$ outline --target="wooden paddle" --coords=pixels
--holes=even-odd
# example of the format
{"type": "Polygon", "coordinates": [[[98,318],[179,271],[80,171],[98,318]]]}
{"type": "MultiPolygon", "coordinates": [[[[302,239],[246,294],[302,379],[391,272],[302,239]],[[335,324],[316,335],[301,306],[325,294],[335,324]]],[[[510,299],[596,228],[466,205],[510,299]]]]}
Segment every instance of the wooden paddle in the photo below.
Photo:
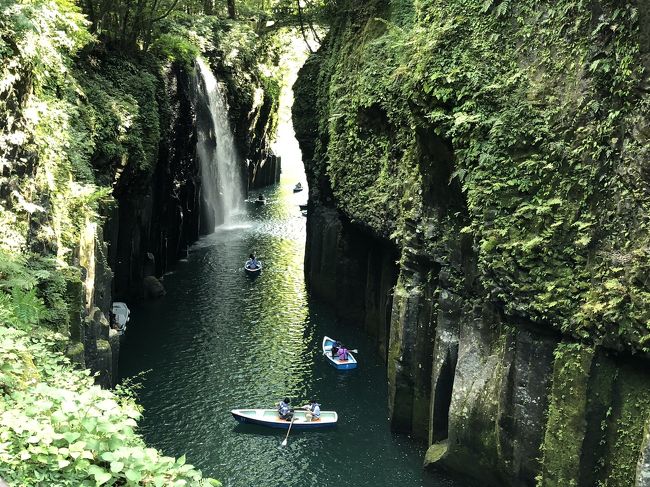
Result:
{"type": "Polygon", "coordinates": [[[296,417],[295,414],[292,417],[291,422],[284,440],[283,441],[281,445],[282,446],[286,446],[287,444],[288,437],[291,430],[291,428],[296,417]]]}

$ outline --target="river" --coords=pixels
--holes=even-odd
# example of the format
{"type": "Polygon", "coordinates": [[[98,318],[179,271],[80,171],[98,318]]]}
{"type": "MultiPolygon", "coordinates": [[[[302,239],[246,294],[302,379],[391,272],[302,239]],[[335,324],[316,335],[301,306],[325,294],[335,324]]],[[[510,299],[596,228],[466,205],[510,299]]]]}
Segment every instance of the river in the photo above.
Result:
{"type": "Polygon", "coordinates": [[[298,147],[285,109],[278,139],[286,143],[275,150],[283,155],[282,183],[262,190],[269,203],[259,207],[250,202],[211,235],[203,238],[163,281],[168,295],[154,302],[130,303],[133,312],[120,354],[121,378],[136,377],[141,386],[137,396],[145,411],[139,430],[148,444],[174,456],[187,455],[187,460],[208,475],[220,479],[225,487],[298,487],[341,486],[458,487],[464,484],[421,470],[424,446],[389,431],[386,370],[370,339],[358,328],[338,322],[328,309],[309,298],[304,279],[305,220],[297,205],[306,202],[307,192],[293,193],[293,186],[299,181],[307,187],[298,147]],[[235,423],[229,411],[234,408],[269,407],[287,395],[298,405],[314,397],[322,404],[323,410],[336,410],[340,416],[338,426],[332,430],[291,432],[287,446],[281,446],[285,431],[235,423]],[[342,340],[350,348],[358,349],[359,368],[349,371],[336,371],[321,354],[321,340],[325,334],[342,340]],[[265,263],[261,276],[252,279],[243,272],[243,262],[252,250],[265,263]]]}

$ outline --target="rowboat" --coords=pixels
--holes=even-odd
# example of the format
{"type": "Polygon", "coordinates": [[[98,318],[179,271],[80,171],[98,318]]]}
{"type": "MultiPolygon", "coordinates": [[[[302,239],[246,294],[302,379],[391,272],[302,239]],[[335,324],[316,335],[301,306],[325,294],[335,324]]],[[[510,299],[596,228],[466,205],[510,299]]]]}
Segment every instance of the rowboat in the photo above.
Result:
{"type": "Polygon", "coordinates": [[[293,189],[293,192],[299,192],[303,190],[303,188],[300,182],[298,183],[297,183],[293,189]]]}
{"type": "MultiPolygon", "coordinates": [[[[288,420],[280,419],[277,409],[232,409],[231,413],[235,420],[241,423],[249,423],[273,428],[288,429],[292,421],[288,420]]],[[[320,419],[308,421],[306,419],[306,410],[295,409],[292,430],[301,430],[325,428],[335,426],[339,417],[335,411],[321,411],[320,419]]]]}
{"type": "Polygon", "coordinates": [[[130,310],[124,302],[113,302],[111,309],[112,317],[111,324],[115,326],[117,331],[119,335],[124,335],[127,325],[127,323],[130,319],[130,310]]]}
{"type": "Polygon", "coordinates": [[[265,205],[266,203],[266,198],[261,195],[255,200],[255,204],[258,205],[265,205]]]}
{"type": "Polygon", "coordinates": [[[341,360],[337,357],[332,357],[331,350],[332,347],[337,341],[326,336],[323,339],[322,346],[323,354],[334,367],[340,370],[346,370],[353,369],[357,367],[357,361],[353,355],[349,351],[347,355],[348,359],[346,360],[341,360]]]}
{"type": "Polygon", "coordinates": [[[253,268],[250,264],[250,259],[245,262],[244,267],[245,272],[249,275],[254,276],[255,276],[260,274],[262,269],[262,265],[261,261],[258,261],[258,265],[254,267],[253,268]]]}

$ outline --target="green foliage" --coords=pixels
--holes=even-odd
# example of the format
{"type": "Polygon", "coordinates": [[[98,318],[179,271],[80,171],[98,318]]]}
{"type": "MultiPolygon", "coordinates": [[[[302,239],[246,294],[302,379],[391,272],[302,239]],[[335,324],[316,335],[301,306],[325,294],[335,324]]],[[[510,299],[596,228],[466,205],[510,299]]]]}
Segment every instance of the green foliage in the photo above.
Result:
{"type": "Polygon", "coordinates": [[[199,48],[185,37],[169,34],[163,34],[155,40],[152,46],[152,51],[157,57],[171,61],[177,61],[186,67],[186,69],[191,69],[195,60],[200,54],[199,48]]]}
{"type": "Polygon", "coordinates": [[[588,390],[591,366],[595,350],[578,344],[562,343],[556,348],[552,387],[545,436],[542,446],[543,455],[542,464],[542,473],[538,479],[538,485],[546,487],[576,486],[580,484],[579,469],[585,435],[586,423],[588,390]]]}
{"type": "Polygon", "coordinates": [[[91,55],[78,69],[76,73],[81,86],[84,120],[90,142],[95,149],[92,154],[93,168],[98,181],[105,185],[113,184],[128,166],[132,178],[147,179],[153,170],[161,137],[160,125],[162,108],[159,103],[159,92],[163,90],[159,69],[154,60],[150,59],[151,66],[136,64],[130,59],[115,55],[108,55],[97,57],[91,55]]]}
{"type": "MultiPolygon", "coordinates": [[[[150,182],[170,115],[165,74],[171,60],[189,70],[200,48],[211,52],[213,63],[229,75],[230,98],[237,100],[236,90],[243,87],[238,109],[247,114],[265,107],[275,112],[279,90],[273,64],[276,60],[274,42],[264,43],[251,27],[204,16],[175,15],[167,20],[168,32],[152,31],[150,39],[138,33],[138,43],[155,42],[151,53],[126,54],[97,43],[80,11],[68,0],[3,2],[0,8],[0,174],[0,332],[0,478],[17,485],[220,485],[215,480],[201,480],[200,473],[180,459],[166,457],[146,446],[135,431],[138,409],[129,390],[114,394],[96,388],[87,372],[76,371],[62,354],[64,349],[74,349],[73,355],[83,355],[83,344],[66,342],[71,336],[78,341],[84,292],[76,262],[82,245],[94,246],[92,229],[99,222],[100,207],[112,204],[113,187],[126,182],[134,188],[145,188],[150,182]]],[[[99,340],[97,347],[108,346],[108,342],[99,340]]]]}
{"type": "Polygon", "coordinates": [[[27,259],[23,256],[14,256],[0,249],[0,323],[24,330],[29,330],[40,323],[46,312],[43,302],[36,294],[36,286],[40,279],[49,277],[49,272],[39,269],[31,269],[27,267],[27,259]]]}
{"type": "Polygon", "coordinates": [[[423,0],[415,3],[415,13],[395,2],[344,2],[333,19],[317,81],[318,138],[314,171],[326,174],[339,207],[353,220],[362,222],[401,245],[427,235],[421,243],[434,260],[446,262],[454,250],[445,245],[446,234],[471,233],[478,256],[479,284],[508,315],[523,316],[583,340],[602,343],[615,348],[649,351],[650,291],[645,277],[650,259],[645,246],[649,235],[646,157],[648,141],[647,113],[650,99],[643,91],[644,75],[640,49],[637,6],[600,2],[598,15],[586,2],[491,2],[423,0]]]}
{"type": "Polygon", "coordinates": [[[185,463],[185,457],[177,459],[163,456],[155,449],[147,448],[135,431],[136,421],[141,413],[133,400],[124,394],[117,396],[94,385],[89,373],[75,369],[61,353],[52,352],[64,346],[64,337],[50,332],[26,333],[15,329],[2,327],[0,331],[0,354],[3,358],[0,368],[0,419],[0,477],[11,484],[60,486],[135,485],[165,486],[202,485],[220,485],[217,481],[201,478],[200,472],[185,463]]]}

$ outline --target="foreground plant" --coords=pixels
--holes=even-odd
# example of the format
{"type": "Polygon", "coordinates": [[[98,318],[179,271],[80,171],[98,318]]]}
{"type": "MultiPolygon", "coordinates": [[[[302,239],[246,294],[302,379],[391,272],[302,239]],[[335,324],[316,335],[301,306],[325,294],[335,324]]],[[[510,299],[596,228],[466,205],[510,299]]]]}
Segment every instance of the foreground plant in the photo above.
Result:
{"type": "Polygon", "coordinates": [[[217,486],[222,484],[212,479],[202,479],[200,471],[185,463],[184,456],[177,459],[161,455],[156,449],[148,448],[135,430],[141,413],[139,408],[128,394],[116,394],[95,386],[89,372],[75,369],[61,351],[65,345],[64,336],[40,329],[29,333],[12,328],[0,328],[0,354],[3,358],[0,369],[0,477],[11,484],[22,485],[71,486],[120,485],[182,486],[189,485],[217,486]]]}

